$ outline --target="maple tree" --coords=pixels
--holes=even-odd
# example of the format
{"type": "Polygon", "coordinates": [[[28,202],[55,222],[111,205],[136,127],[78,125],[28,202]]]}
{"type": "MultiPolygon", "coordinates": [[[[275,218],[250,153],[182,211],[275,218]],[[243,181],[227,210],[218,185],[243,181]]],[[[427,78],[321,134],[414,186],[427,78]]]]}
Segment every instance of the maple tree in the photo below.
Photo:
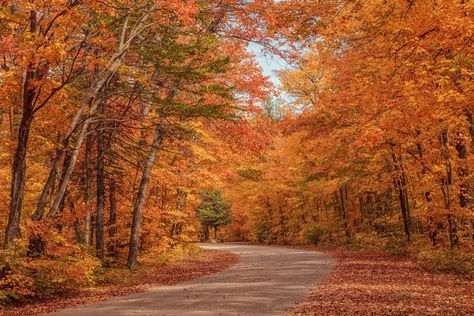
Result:
{"type": "Polygon", "coordinates": [[[228,183],[232,201],[240,200],[237,212],[245,214],[243,224],[247,238],[265,242],[332,244],[349,244],[398,252],[408,252],[421,257],[440,248],[460,258],[468,267],[473,244],[473,201],[474,186],[472,172],[474,146],[472,78],[473,52],[472,38],[473,32],[472,3],[463,1],[362,1],[328,1],[314,2],[287,1],[274,4],[273,11],[278,13],[278,20],[270,20],[269,29],[288,38],[295,47],[305,53],[289,55],[296,67],[280,71],[280,78],[287,95],[286,106],[295,110],[289,111],[282,107],[282,116],[267,133],[272,135],[272,143],[264,153],[248,160],[241,167],[245,172],[228,183]]]}
{"type": "Polygon", "coordinates": [[[0,15],[1,44],[0,95],[1,102],[0,159],[2,203],[1,212],[5,229],[2,256],[1,299],[6,300],[38,295],[91,283],[95,279],[98,266],[126,265],[133,270],[137,268],[139,253],[144,258],[190,242],[196,234],[199,223],[194,210],[200,201],[199,190],[212,184],[222,169],[211,167],[215,157],[224,151],[222,129],[236,133],[245,128],[245,112],[255,111],[255,104],[266,97],[269,86],[250,53],[246,52],[247,43],[239,34],[259,34],[257,20],[251,17],[249,5],[238,1],[173,1],[59,1],[2,1],[0,15]],[[57,281],[47,279],[57,275],[57,281]]]}

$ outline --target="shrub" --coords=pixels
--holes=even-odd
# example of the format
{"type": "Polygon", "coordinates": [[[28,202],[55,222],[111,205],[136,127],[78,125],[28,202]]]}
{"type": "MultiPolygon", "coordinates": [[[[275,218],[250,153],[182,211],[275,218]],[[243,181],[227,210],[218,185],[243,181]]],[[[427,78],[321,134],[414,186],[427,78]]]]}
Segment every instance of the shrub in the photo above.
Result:
{"type": "Polygon", "coordinates": [[[42,258],[32,260],[29,266],[30,273],[32,277],[34,289],[38,296],[47,295],[54,293],[58,293],[94,284],[96,270],[100,265],[100,261],[87,254],[84,253],[76,255],[68,256],[58,259],[42,258]]]}
{"type": "Polygon", "coordinates": [[[463,274],[474,274],[474,253],[472,252],[453,249],[454,250],[446,249],[429,249],[421,251],[418,255],[418,264],[425,269],[432,271],[436,271],[451,272],[463,274]]]}
{"type": "Polygon", "coordinates": [[[22,298],[34,296],[35,292],[33,284],[33,280],[31,276],[28,272],[28,264],[23,254],[26,252],[26,246],[24,242],[18,241],[8,249],[0,251],[0,301],[5,301],[16,300],[22,298]]]}
{"type": "Polygon", "coordinates": [[[380,250],[384,248],[386,246],[385,245],[382,239],[378,236],[376,232],[358,232],[354,234],[353,235],[353,245],[358,249],[380,250]]]}
{"type": "Polygon", "coordinates": [[[176,261],[181,259],[197,257],[203,254],[203,250],[195,244],[188,243],[186,244],[177,244],[169,248],[153,248],[149,250],[146,254],[145,253],[139,261],[145,265],[159,265],[167,263],[176,261]]]}
{"type": "Polygon", "coordinates": [[[266,221],[260,221],[262,222],[257,222],[253,229],[252,233],[253,233],[257,242],[268,243],[272,244],[271,243],[275,242],[276,238],[272,230],[272,226],[270,222],[266,221]]]}
{"type": "Polygon", "coordinates": [[[306,225],[305,225],[301,232],[301,237],[304,243],[307,244],[318,245],[321,241],[326,234],[327,236],[327,229],[323,228],[323,227],[316,223],[310,223],[306,225]]]}
{"type": "Polygon", "coordinates": [[[69,245],[63,246],[55,244],[55,251],[61,250],[64,255],[60,256],[43,255],[32,258],[27,256],[27,247],[25,242],[20,241],[9,249],[0,251],[0,301],[6,302],[11,301],[15,301],[29,298],[46,296],[55,293],[59,293],[89,285],[94,283],[96,269],[100,266],[100,261],[86,253],[85,249],[78,247],[69,245]]]}

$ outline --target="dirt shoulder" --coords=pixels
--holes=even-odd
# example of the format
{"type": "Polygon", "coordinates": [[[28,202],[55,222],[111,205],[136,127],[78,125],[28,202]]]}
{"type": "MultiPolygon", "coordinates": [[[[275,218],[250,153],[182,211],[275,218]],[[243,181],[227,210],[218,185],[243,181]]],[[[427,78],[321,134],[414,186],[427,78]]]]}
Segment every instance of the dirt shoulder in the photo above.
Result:
{"type": "MultiPolygon", "coordinates": [[[[239,261],[239,256],[228,252],[213,250],[206,250],[200,255],[195,257],[162,264],[158,266],[150,266],[142,267],[130,277],[123,278],[123,284],[111,284],[111,282],[106,281],[96,287],[84,289],[78,292],[64,294],[61,296],[57,296],[46,298],[40,301],[33,301],[19,307],[11,307],[0,311],[0,315],[16,316],[31,315],[42,313],[47,313],[78,305],[86,304],[99,301],[103,301],[113,297],[127,295],[135,293],[143,292],[153,287],[165,285],[171,285],[192,280],[224,270],[235,264],[239,261]]],[[[121,278],[121,275],[117,275],[117,278],[121,278]]],[[[116,272],[120,274],[120,269],[116,272]]]]}
{"type": "Polygon", "coordinates": [[[322,250],[336,259],[336,268],[324,282],[316,287],[307,299],[292,309],[290,315],[435,315],[474,315],[474,281],[472,276],[429,272],[422,269],[414,262],[406,258],[402,258],[362,251],[328,250],[322,250]]]}

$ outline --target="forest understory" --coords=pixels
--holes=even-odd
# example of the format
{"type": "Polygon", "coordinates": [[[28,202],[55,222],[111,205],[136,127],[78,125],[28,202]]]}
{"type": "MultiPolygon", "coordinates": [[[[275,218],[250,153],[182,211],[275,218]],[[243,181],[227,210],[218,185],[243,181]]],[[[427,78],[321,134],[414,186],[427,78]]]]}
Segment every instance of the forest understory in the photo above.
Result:
{"type": "Polygon", "coordinates": [[[225,270],[238,262],[238,256],[227,252],[212,250],[200,250],[193,247],[192,251],[158,258],[144,264],[136,271],[132,272],[116,267],[111,269],[104,274],[94,287],[83,288],[71,291],[60,292],[40,299],[26,300],[15,304],[19,306],[11,305],[7,306],[0,310],[0,315],[13,316],[33,315],[52,312],[71,307],[106,300],[118,296],[123,296],[143,292],[155,287],[172,285],[193,280],[225,270]]]}

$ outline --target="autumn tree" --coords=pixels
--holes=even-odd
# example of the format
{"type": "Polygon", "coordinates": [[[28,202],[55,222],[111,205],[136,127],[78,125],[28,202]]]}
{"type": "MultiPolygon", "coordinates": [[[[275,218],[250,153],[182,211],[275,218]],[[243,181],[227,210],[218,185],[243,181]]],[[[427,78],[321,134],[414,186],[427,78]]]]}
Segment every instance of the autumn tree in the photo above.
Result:
{"type": "Polygon", "coordinates": [[[2,257],[2,284],[14,284],[14,280],[22,279],[25,288],[7,288],[16,293],[39,293],[36,283],[58,288],[83,285],[94,278],[97,266],[126,265],[133,270],[138,265],[138,257],[169,250],[177,245],[186,244],[195,239],[198,218],[194,210],[200,202],[199,190],[212,184],[226,170],[220,161],[248,130],[247,117],[257,110],[257,104],[266,98],[269,86],[251,54],[246,51],[247,41],[261,36],[264,29],[250,4],[239,1],[206,1],[197,3],[190,1],[57,1],[2,1],[0,13],[1,55],[0,82],[0,179],[1,211],[6,229],[2,257]],[[38,279],[47,274],[60,275],[61,285],[38,279]],[[75,270],[65,269],[68,262],[76,262],[75,270]]]}
{"type": "Polygon", "coordinates": [[[278,39],[286,40],[289,53],[284,56],[295,66],[279,73],[284,88],[288,95],[287,108],[292,108],[274,126],[271,145],[265,151],[235,167],[240,176],[229,181],[226,194],[235,198],[247,196],[240,204],[247,216],[243,227],[250,227],[249,238],[267,242],[310,242],[305,237],[319,235],[318,241],[330,244],[348,243],[417,253],[422,249],[437,247],[463,255],[472,248],[472,199],[473,185],[469,167],[472,163],[471,75],[472,57],[471,41],[472,29],[472,6],[468,3],[442,1],[433,6],[429,1],[396,1],[388,3],[381,1],[349,2],[332,1],[316,2],[285,2],[277,2],[267,11],[268,29],[278,39]],[[256,170],[260,176],[252,177],[256,170]]]}

